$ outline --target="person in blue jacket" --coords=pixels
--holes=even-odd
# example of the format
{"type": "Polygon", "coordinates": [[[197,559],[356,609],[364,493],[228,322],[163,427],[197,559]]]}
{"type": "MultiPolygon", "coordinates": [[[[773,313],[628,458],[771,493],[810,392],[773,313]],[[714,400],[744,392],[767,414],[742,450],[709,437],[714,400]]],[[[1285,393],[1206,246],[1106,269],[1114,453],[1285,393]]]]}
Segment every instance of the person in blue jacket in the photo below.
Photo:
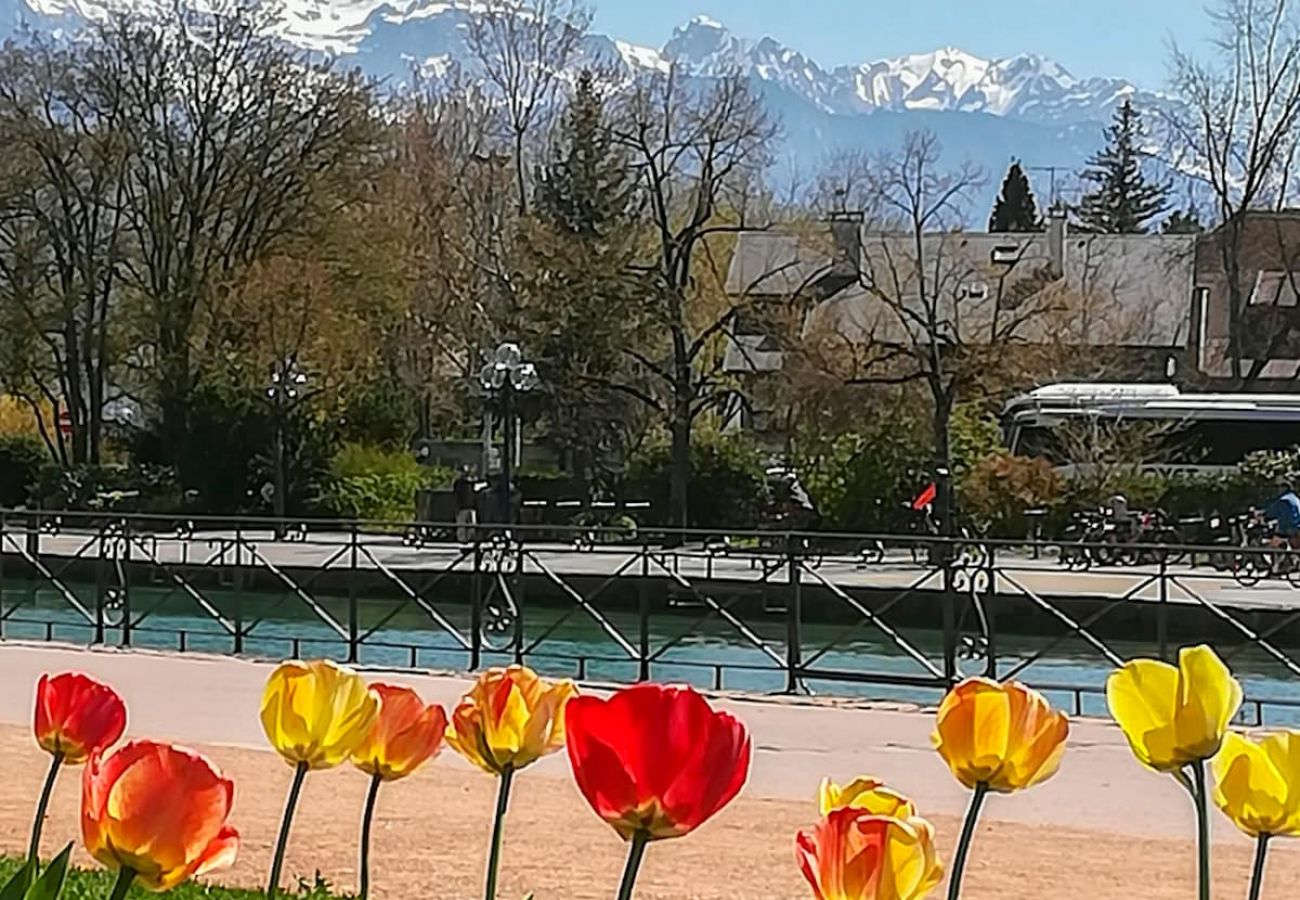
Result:
{"type": "Polygon", "coordinates": [[[1266,518],[1277,521],[1278,536],[1283,539],[1292,547],[1300,546],[1300,498],[1289,484],[1284,492],[1267,506],[1264,512],[1266,518]]]}

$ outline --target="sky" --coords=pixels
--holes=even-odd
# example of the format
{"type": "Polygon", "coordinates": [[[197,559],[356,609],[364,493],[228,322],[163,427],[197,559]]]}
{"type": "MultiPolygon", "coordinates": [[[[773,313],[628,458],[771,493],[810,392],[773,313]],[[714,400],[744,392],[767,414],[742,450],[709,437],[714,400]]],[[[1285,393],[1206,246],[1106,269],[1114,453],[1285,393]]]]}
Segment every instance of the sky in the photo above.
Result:
{"type": "Polygon", "coordinates": [[[754,38],[768,35],[800,51],[827,68],[955,46],[979,56],[995,58],[1033,51],[1053,59],[1077,77],[1110,76],[1125,78],[1146,89],[1160,89],[1166,82],[1170,40],[1194,49],[1203,46],[1211,30],[1202,0],[595,0],[595,30],[637,44],[659,47],[670,37],[674,28],[701,13],[721,22],[738,35],[754,38]]]}

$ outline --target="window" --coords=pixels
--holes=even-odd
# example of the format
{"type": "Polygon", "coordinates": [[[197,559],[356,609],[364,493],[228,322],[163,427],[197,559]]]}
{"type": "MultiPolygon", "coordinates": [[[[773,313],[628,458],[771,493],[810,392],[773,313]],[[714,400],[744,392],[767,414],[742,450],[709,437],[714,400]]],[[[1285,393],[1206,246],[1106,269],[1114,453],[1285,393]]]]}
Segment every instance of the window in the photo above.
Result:
{"type": "Polygon", "coordinates": [[[1273,270],[1261,270],[1257,276],[1254,288],[1249,299],[1249,306],[1296,307],[1298,299],[1296,289],[1300,284],[1300,272],[1292,272],[1273,270]]]}
{"type": "Polygon", "coordinates": [[[991,253],[991,262],[995,264],[1009,265],[1017,263],[1020,258],[1021,250],[1019,246],[1015,244],[999,244],[994,247],[991,253]]]}
{"type": "Polygon", "coordinates": [[[977,301],[982,301],[988,299],[988,288],[987,284],[981,281],[964,284],[960,290],[960,297],[966,299],[977,301]]]}

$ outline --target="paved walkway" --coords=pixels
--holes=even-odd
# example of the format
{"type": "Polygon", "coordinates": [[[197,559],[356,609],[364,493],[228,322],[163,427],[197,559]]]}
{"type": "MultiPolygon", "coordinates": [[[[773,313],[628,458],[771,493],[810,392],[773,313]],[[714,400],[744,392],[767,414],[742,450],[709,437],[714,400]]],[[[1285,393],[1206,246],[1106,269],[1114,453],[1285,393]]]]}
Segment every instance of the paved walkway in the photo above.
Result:
{"type": "MultiPolygon", "coordinates": [[[[184,540],[163,537],[131,552],[136,561],[154,560],[163,564],[212,565],[236,562],[301,568],[346,567],[350,564],[348,533],[313,532],[306,541],[276,541],[269,532],[241,531],[241,539],[254,545],[258,558],[251,558],[248,548],[233,549],[234,531],[207,531],[184,540]]],[[[1130,595],[1142,601],[1159,599],[1158,566],[1071,571],[1060,567],[1052,556],[1034,559],[1027,554],[1008,552],[998,558],[998,591],[1016,593],[1028,590],[1041,595],[1115,598],[1130,595]]],[[[1284,579],[1271,579],[1245,588],[1228,575],[1206,567],[1169,566],[1171,603],[1197,603],[1197,597],[1237,609],[1300,609],[1300,591],[1284,579]]],[[[848,557],[827,557],[803,580],[816,585],[819,576],[841,587],[898,590],[913,587],[935,590],[943,586],[940,572],[911,562],[907,552],[891,551],[883,562],[863,565],[848,557]]],[[[544,567],[558,575],[609,577],[617,573],[640,575],[639,548],[604,546],[581,552],[564,543],[530,544],[527,571],[541,574],[544,567]]],[[[372,569],[382,566],[395,571],[438,571],[454,565],[460,570],[472,569],[473,558],[454,545],[407,546],[399,536],[363,535],[357,566],[372,569]]],[[[765,578],[761,559],[740,550],[725,554],[696,549],[655,553],[648,571],[651,576],[664,576],[671,571],[691,580],[706,579],[757,583],[765,578]]],[[[39,553],[56,559],[77,556],[95,558],[97,541],[91,534],[67,531],[40,536],[39,553]]],[[[785,565],[774,565],[765,580],[781,585],[787,580],[785,565]]],[[[11,530],[5,537],[4,552],[13,554],[24,535],[11,530]]]]}

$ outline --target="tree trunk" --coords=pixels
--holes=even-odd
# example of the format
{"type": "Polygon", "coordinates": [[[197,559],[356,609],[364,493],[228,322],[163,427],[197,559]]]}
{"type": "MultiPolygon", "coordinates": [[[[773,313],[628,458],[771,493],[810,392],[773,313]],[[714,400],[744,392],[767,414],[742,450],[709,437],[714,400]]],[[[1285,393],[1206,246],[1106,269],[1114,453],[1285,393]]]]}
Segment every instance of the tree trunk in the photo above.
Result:
{"type": "Polygon", "coordinates": [[[691,468],[690,450],[691,424],[689,401],[683,398],[675,404],[671,433],[670,493],[670,519],[669,523],[672,527],[684,529],[689,526],[689,510],[688,503],[691,468]]]}
{"type": "Polygon", "coordinates": [[[936,512],[941,534],[948,536],[956,535],[956,501],[952,469],[951,442],[951,420],[953,401],[951,391],[932,390],[934,405],[933,429],[934,433],[934,461],[936,493],[936,512]]]}

